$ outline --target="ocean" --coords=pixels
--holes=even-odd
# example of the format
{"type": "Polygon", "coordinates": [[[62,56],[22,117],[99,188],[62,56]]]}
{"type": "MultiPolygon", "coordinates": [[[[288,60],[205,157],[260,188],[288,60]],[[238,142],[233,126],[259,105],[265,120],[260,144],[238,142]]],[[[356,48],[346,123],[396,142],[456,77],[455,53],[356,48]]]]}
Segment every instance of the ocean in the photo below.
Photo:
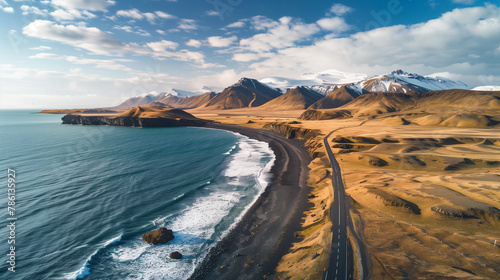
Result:
{"type": "Polygon", "coordinates": [[[143,128],[61,125],[61,115],[35,114],[33,110],[0,110],[0,180],[2,187],[0,194],[0,217],[3,225],[0,229],[0,246],[2,257],[0,264],[0,279],[186,279],[207,254],[210,248],[230,230],[267,186],[275,156],[268,144],[227,131],[199,128],[143,128]],[[141,238],[144,233],[164,226],[173,230],[175,238],[167,244],[154,246],[145,243],[141,238]],[[8,212],[8,168],[15,171],[15,204],[12,214],[8,212]],[[9,271],[11,247],[15,245],[15,272],[9,271]],[[180,260],[169,259],[169,253],[179,251],[184,257],[180,260]],[[15,218],[14,238],[9,239],[12,234],[8,218],[15,218]],[[13,239],[16,244],[8,244],[13,239]]]}

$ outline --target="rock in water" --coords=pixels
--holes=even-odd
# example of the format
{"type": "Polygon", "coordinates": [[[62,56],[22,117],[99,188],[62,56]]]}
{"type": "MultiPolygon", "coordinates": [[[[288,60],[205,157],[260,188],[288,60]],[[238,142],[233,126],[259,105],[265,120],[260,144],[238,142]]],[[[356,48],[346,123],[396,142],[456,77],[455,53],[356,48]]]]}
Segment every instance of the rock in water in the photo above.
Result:
{"type": "Polygon", "coordinates": [[[171,253],[170,253],[169,257],[172,259],[180,259],[182,258],[182,254],[176,251],[171,253]]]}
{"type": "Polygon", "coordinates": [[[156,245],[158,244],[162,244],[166,243],[171,240],[174,239],[173,231],[163,227],[156,230],[149,232],[145,233],[142,237],[143,240],[150,244],[156,245]]]}

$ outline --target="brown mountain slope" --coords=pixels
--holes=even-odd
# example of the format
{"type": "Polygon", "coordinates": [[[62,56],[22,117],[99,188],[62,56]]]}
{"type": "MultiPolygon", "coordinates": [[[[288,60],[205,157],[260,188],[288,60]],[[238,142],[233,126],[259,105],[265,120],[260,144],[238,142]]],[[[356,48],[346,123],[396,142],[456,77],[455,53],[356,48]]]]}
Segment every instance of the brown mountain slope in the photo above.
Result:
{"type": "Polygon", "coordinates": [[[145,118],[159,118],[180,119],[185,119],[192,120],[197,118],[190,114],[180,109],[174,109],[159,105],[157,102],[153,105],[139,106],[132,108],[117,116],[118,117],[122,117],[145,118]]]}
{"type": "Polygon", "coordinates": [[[411,94],[397,93],[380,92],[376,93],[370,93],[362,95],[357,98],[349,103],[339,108],[349,110],[357,113],[353,114],[356,116],[367,115],[374,115],[398,111],[409,109],[415,106],[416,102],[417,95],[411,94]]]}
{"type": "Polygon", "coordinates": [[[425,93],[421,95],[417,103],[417,108],[425,108],[436,107],[474,109],[496,110],[500,109],[500,91],[484,91],[462,90],[445,90],[441,91],[434,91],[425,93]]]}
{"type": "Polygon", "coordinates": [[[206,105],[216,94],[212,92],[194,96],[181,97],[170,95],[168,95],[162,99],[158,101],[174,108],[187,109],[191,109],[206,105]]]}
{"type": "Polygon", "coordinates": [[[238,108],[257,107],[271,100],[280,96],[280,92],[262,84],[256,80],[244,78],[242,78],[239,82],[225,89],[214,97],[205,107],[207,109],[231,109],[238,108]]]}
{"type": "Polygon", "coordinates": [[[450,90],[436,91],[417,94],[389,93],[371,93],[362,95],[353,101],[336,109],[322,110],[309,109],[298,118],[308,120],[365,117],[382,119],[395,125],[404,124],[414,124],[422,126],[480,127],[485,127],[497,126],[500,122],[500,92],[486,91],[456,90],[450,90]],[[388,120],[394,117],[394,112],[399,116],[400,122],[395,122],[388,120]],[[405,121],[400,121],[403,116],[405,121]]]}
{"type": "Polygon", "coordinates": [[[381,76],[383,77],[378,77],[366,80],[363,84],[363,92],[381,92],[382,90],[386,92],[401,93],[415,93],[428,91],[415,85],[407,86],[403,84],[398,83],[398,80],[387,76],[381,76]],[[393,83],[389,82],[393,80],[393,83]]]}
{"type": "Polygon", "coordinates": [[[327,109],[336,108],[346,104],[352,101],[359,95],[345,86],[343,86],[331,92],[326,95],[321,99],[311,105],[308,109],[327,109]]]}
{"type": "Polygon", "coordinates": [[[270,101],[259,107],[259,108],[264,109],[287,110],[302,110],[308,108],[312,104],[324,97],[313,90],[300,86],[291,89],[286,93],[270,101]]]}

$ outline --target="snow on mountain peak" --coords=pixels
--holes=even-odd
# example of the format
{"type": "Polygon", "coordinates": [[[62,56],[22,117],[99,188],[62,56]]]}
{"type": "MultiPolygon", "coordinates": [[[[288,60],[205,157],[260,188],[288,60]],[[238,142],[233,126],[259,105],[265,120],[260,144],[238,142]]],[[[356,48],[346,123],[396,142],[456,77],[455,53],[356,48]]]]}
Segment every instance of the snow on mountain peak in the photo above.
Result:
{"type": "Polygon", "coordinates": [[[314,81],[318,84],[327,84],[331,85],[333,84],[337,85],[353,83],[358,82],[367,78],[367,75],[363,74],[343,72],[336,69],[330,69],[317,73],[306,73],[301,76],[301,79],[314,81]]]}
{"type": "Polygon", "coordinates": [[[428,91],[442,90],[453,89],[468,89],[471,88],[464,83],[459,81],[455,81],[442,77],[436,75],[432,75],[424,76],[412,73],[405,72],[401,70],[397,70],[389,74],[384,76],[398,80],[404,85],[412,87],[416,87],[428,91]]]}

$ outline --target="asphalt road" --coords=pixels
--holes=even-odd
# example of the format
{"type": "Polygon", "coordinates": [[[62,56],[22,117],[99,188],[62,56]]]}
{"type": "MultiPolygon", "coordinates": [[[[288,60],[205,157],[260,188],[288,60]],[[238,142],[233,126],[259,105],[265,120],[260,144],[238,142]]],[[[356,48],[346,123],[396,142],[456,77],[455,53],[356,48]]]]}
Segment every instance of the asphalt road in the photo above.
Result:
{"type": "Polygon", "coordinates": [[[351,278],[353,267],[349,262],[352,252],[350,252],[350,248],[347,237],[347,213],[345,199],[345,191],[342,179],[340,167],[331,150],[328,139],[333,132],[324,137],[324,143],[332,169],[332,184],[334,191],[334,201],[331,207],[330,217],[332,221],[332,238],[331,253],[328,268],[323,275],[323,279],[328,280],[342,280],[351,278]]]}

